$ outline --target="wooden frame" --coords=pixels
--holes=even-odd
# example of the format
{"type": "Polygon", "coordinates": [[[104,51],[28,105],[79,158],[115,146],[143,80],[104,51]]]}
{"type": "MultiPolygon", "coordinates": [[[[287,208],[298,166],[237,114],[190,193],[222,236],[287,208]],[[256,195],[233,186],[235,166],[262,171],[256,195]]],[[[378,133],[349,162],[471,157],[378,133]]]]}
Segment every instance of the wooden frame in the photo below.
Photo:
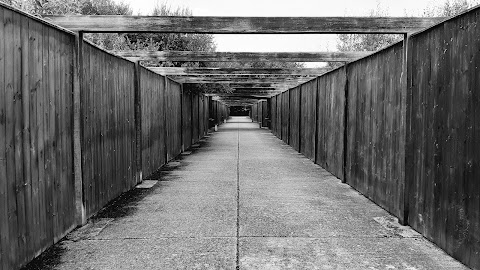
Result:
{"type": "Polygon", "coordinates": [[[441,22],[444,18],[396,17],[190,17],[135,16],[103,15],[89,16],[75,15],[57,16],[44,16],[51,22],[73,31],[96,32],[112,33],[139,32],[216,34],[333,34],[352,33],[361,34],[365,33],[398,34],[412,33],[441,22]]]}
{"type": "Polygon", "coordinates": [[[146,67],[155,73],[166,76],[170,76],[177,75],[175,76],[194,75],[309,75],[318,76],[322,74],[331,70],[330,68],[267,68],[263,69],[253,68],[200,68],[178,67],[146,67]]]}
{"type": "Polygon", "coordinates": [[[216,52],[194,51],[112,51],[114,54],[134,61],[141,60],[174,61],[187,62],[256,62],[260,61],[277,62],[347,62],[356,60],[367,56],[375,52],[369,51],[329,52],[216,52]]]}

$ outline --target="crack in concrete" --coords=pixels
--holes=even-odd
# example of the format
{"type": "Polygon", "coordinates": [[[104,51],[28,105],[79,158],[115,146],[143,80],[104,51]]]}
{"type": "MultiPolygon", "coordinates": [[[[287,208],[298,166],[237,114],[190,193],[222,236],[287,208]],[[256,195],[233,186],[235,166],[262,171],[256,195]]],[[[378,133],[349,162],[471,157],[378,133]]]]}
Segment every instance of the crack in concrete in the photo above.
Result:
{"type": "Polygon", "coordinates": [[[240,248],[239,246],[240,234],[240,184],[239,180],[240,176],[239,168],[240,160],[240,124],[237,124],[237,211],[236,232],[236,269],[239,270],[240,268],[240,248]]]}

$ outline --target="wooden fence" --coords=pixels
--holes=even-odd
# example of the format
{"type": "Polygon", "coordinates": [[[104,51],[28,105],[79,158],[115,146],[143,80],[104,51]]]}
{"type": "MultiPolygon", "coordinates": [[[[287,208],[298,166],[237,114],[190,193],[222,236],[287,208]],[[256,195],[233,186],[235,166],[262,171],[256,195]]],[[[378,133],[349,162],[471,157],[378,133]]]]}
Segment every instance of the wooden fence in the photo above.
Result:
{"type": "Polygon", "coordinates": [[[407,132],[406,184],[408,188],[408,198],[409,222],[411,226],[461,261],[475,269],[480,269],[480,108],[480,7],[412,37],[410,47],[412,53],[407,108],[407,115],[410,120],[410,132],[407,132]]]}
{"type": "Polygon", "coordinates": [[[480,92],[480,8],[479,7],[424,31],[411,36],[404,42],[397,43],[374,54],[348,64],[297,87],[271,98],[272,130],[274,134],[399,218],[402,223],[407,223],[454,257],[474,269],[480,269],[480,173],[480,111],[478,107],[480,92]]]}
{"type": "Polygon", "coordinates": [[[0,269],[11,269],[23,265],[60,238],[75,225],[75,197],[73,172],[72,125],[73,101],[72,97],[73,59],[74,38],[72,34],[41,23],[36,20],[9,9],[0,6],[0,233],[0,269]]]}
{"type": "Polygon", "coordinates": [[[270,106],[271,106],[270,101],[264,100],[262,100],[257,103],[252,105],[251,108],[251,117],[254,122],[258,122],[260,127],[270,127],[271,118],[270,113],[271,113],[270,106]]]}
{"type": "MultiPolygon", "coordinates": [[[[0,234],[0,270],[7,270],[20,268],[97,212],[110,201],[133,187],[142,180],[142,174],[148,176],[207,134],[209,126],[209,99],[201,94],[195,94],[184,90],[182,85],[148,70],[137,64],[115,56],[85,41],[81,41],[77,35],[0,3],[0,234]]],[[[227,107],[215,101],[215,105],[219,108],[215,118],[225,119],[228,115],[227,107]]]]}

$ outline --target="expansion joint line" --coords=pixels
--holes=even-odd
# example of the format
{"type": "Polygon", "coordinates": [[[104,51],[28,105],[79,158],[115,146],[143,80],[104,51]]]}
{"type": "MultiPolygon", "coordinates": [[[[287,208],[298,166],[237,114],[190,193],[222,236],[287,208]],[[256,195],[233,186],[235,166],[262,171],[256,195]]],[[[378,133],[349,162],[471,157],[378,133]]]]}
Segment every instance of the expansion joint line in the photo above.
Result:
{"type": "Polygon", "coordinates": [[[237,172],[237,203],[237,210],[236,231],[236,269],[239,270],[240,268],[240,245],[239,241],[240,235],[240,181],[239,183],[240,173],[239,169],[240,161],[240,134],[239,123],[237,123],[237,164],[236,168],[237,172]]]}

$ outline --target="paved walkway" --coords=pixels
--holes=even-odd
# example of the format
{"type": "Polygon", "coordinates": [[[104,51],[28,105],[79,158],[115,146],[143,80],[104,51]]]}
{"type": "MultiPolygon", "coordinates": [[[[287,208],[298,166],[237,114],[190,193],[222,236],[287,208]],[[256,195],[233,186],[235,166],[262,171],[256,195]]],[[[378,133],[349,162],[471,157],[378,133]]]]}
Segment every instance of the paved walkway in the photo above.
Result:
{"type": "Polygon", "coordinates": [[[190,154],[183,155],[179,161],[171,163],[158,177],[161,181],[151,189],[136,189],[123,197],[83,228],[76,231],[31,266],[58,269],[181,269],[244,269],[465,269],[462,265],[407,227],[400,227],[389,214],[282,142],[265,129],[259,129],[258,125],[245,118],[233,118],[212,135],[190,154]]]}

